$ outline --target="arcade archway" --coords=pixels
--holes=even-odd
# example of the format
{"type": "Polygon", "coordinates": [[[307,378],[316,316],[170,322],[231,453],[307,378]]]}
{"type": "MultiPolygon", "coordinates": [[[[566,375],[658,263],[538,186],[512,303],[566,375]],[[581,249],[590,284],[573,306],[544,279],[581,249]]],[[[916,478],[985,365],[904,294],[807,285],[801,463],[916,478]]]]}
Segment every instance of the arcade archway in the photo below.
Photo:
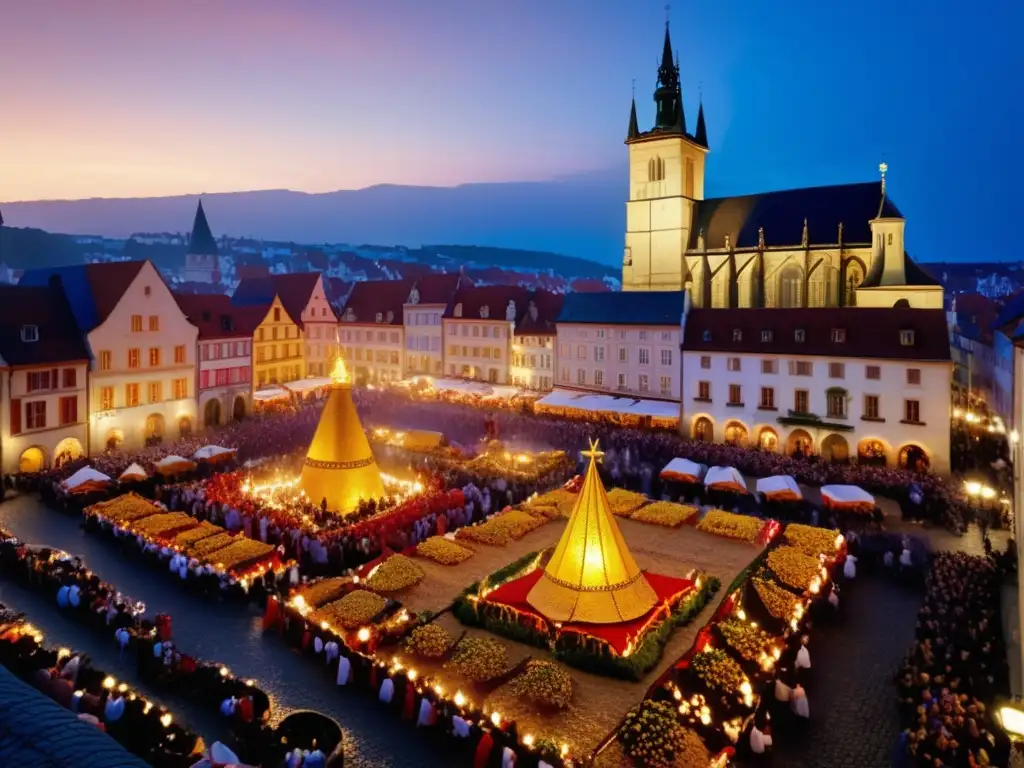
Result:
{"type": "Polygon", "coordinates": [[[778,436],[774,429],[769,427],[765,427],[760,430],[758,437],[758,449],[769,452],[774,452],[778,449],[779,440],[778,436]]]}
{"type": "Polygon", "coordinates": [[[75,438],[66,438],[57,444],[54,450],[54,466],[60,467],[69,462],[76,460],[84,455],[84,450],[79,440],[75,438]]]}
{"type": "Polygon", "coordinates": [[[192,433],[192,419],[188,416],[181,416],[178,421],[178,427],[179,437],[184,438],[190,437],[192,433]]]}
{"type": "Polygon", "coordinates": [[[847,441],[842,435],[836,434],[830,434],[822,441],[821,450],[822,458],[827,461],[836,462],[846,462],[849,458],[849,446],[847,441]]]}
{"type": "Polygon", "coordinates": [[[900,467],[916,471],[926,471],[930,465],[930,461],[926,452],[922,447],[914,444],[908,444],[901,448],[898,459],[900,467]]]}
{"type": "Polygon", "coordinates": [[[700,417],[695,420],[693,427],[693,439],[702,442],[713,442],[714,438],[714,429],[713,424],[709,418],[705,417],[700,417]]]}
{"type": "Polygon", "coordinates": [[[234,400],[232,414],[234,421],[240,421],[244,419],[246,415],[246,405],[245,398],[239,394],[234,400]]]}
{"type": "Polygon", "coordinates": [[[46,468],[47,455],[44,449],[36,445],[25,450],[21,455],[19,462],[19,472],[24,473],[32,473],[39,472],[46,468]]]}
{"type": "Polygon", "coordinates": [[[154,445],[163,442],[165,427],[165,420],[162,414],[153,414],[147,417],[145,424],[145,440],[148,445],[154,445]]]}
{"type": "Polygon", "coordinates": [[[800,429],[796,429],[788,435],[786,446],[786,453],[790,456],[798,455],[805,456],[811,456],[814,452],[814,442],[811,436],[806,430],[800,429]]]}
{"type": "Polygon", "coordinates": [[[873,438],[865,438],[858,443],[857,450],[859,464],[870,466],[885,466],[888,462],[888,450],[885,445],[881,440],[873,438]]]}
{"type": "Polygon", "coordinates": [[[213,398],[207,402],[204,408],[204,426],[208,427],[215,426],[219,426],[221,422],[221,404],[219,399],[213,398]]]}
{"type": "Polygon", "coordinates": [[[748,430],[741,422],[733,421],[726,424],[724,432],[724,440],[726,444],[742,447],[746,447],[748,439],[748,430]]]}

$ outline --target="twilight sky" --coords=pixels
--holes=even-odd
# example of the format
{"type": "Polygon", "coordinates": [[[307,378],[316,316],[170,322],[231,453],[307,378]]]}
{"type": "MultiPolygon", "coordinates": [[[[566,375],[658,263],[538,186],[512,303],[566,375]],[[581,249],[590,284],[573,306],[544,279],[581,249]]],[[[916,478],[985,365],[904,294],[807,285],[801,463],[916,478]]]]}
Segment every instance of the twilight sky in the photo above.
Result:
{"type": "MultiPolygon", "coordinates": [[[[159,195],[276,188],[318,192],[384,183],[451,185],[464,182],[544,179],[625,166],[624,138],[634,77],[642,130],[653,121],[652,91],[665,18],[664,0],[293,0],[9,0],[0,28],[0,200],[159,195]]],[[[1006,258],[1003,224],[1018,219],[1017,193],[1024,170],[1020,156],[1022,47],[1010,30],[1024,28],[1022,2],[983,0],[968,5],[954,0],[864,0],[856,4],[798,0],[770,3],[755,0],[677,1],[671,12],[673,40],[679,52],[688,122],[694,124],[699,90],[703,90],[711,149],[706,192],[708,196],[877,178],[877,164],[888,162],[892,194],[908,217],[911,249],[924,260],[1006,258]]]]}

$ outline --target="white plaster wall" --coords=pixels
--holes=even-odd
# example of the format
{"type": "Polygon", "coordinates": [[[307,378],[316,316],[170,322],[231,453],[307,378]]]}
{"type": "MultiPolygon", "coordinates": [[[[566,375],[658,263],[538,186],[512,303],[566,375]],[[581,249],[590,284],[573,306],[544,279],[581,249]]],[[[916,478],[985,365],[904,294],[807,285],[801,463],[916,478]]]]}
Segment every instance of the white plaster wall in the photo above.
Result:
{"type": "Polygon", "coordinates": [[[360,371],[364,371],[369,383],[392,382],[401,380],[403,376],[404,344],[404,327],[400,325],[343,323],[339,327],[340,345],[346,352],[346,363],[352,376],[359,377],[360,371]],[[387,361],[377,361],[377,352],[385,353],[387,361]],[[393,354],[397,354],[397,362],[391,362],[393,354]]]}
{"type": "Polygon", "coordinates": [[[467,318],[445,318],[443,322],[444,370],[445,377],[464,378],[499,384],[511,384],[512,343],[514,324],[504,320],[467,318]],[[491,349],[491,357],[484,357],[483,349],[491,349]],[[496,371],[496,381],[491,382],[491,370],[496,371]],[[478,335],[472,335],[475,328],[478,335]]]}
{"type": "Polygon", "coordinates": [[[447,306],[442,304],[429,305],[418,304],[405,304],[404,309],[405,345],[405,375],[424,375],[441,376],[443,372],[443,328],[442,317],[447,306]]]}

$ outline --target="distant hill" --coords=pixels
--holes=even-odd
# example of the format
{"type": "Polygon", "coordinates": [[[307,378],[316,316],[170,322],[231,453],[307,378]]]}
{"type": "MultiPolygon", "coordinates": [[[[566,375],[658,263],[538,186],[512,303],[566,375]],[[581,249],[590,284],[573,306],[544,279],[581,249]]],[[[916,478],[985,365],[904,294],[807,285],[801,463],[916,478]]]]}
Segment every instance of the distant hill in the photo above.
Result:
{"type": "MultiPolygon", "coordinates": [[[[388,243],[417,248],[433,242],[563,254],[615,266],[620,265],[624,225],[624,172],[616,169],[550,181],[466,184],[454,187],[421,187],[388,185],[318,194],[278,190],[210,194],[201,196],[214,234],[299,243],[388,243]]],[[[8,225],[43,229],[48,231],[125,238],[135,232],[180,232],[190,228],[198,195],[167,197],[0,203],[8,225]]]]}

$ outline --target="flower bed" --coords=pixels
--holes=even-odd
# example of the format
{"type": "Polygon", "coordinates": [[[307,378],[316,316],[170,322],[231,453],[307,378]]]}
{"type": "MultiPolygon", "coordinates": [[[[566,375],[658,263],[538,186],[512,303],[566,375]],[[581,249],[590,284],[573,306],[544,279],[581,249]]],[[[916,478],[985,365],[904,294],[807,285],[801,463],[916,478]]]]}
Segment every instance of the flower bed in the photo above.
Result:
{"type": "Polygon", "coordinates": [[[696,515],[700,510],[695,506],[662,501],[655,501],[639,509],[631,516],[632,520],[660,525],[673,528],[679,527],[696,515]]]}
{"type": "Polygon", "coordinates": [[[231,545],[234,541],[235,537],[225,531],[210,537],[205,538],[195,543],[189,547],[185,548],[184,553],[189,556],[198,559],[204,559],[213,555],[216,551],[231,545]]]}
{"type": "Polygon", "coordinates": [[[406,647],[410,653],[424,659],[441,659],[447,654],[454,642],[452,635],[440,625],[432,623],[414,628],[406,641],[406,647]]]}
{"type": "Polygon", "coordinates": [[[186,550],[200,541],[204,540],[225,532],[223,528],[206,521],[202,521],[195,527],[177,534],[170,542],[171,546],[184,550],[186,550]]]}
{"type": "Polygon", "coordinates": [[[474,554],[472,550],[457,544],[441,536],[432,536],[416,545],[416,553],[443,565],[456,565],[466,560],[474,554]]]}
{"type": "Polygon", "coordinates": [[[306,605],[313,609],[317,608],[340,599],[345,593],[352,582],[349,577],[331,577],[316,582],[304,588],[300,593],[306,605]]]}
{"type": "Polygon", "coordinates": [[[134,493],[127,493],[110,500],[97,503],[85,509],[85,513],[97,515],[116,524],[122,525],[162,512],[162,508],[153,502],[134,493]]]}
{"type": "Polygon", "coordinates": [[[506,646],[500,642],[491,638],[465,637],[456,647],[449,662],[444,667],[472,682],[485,682],[505,674],[510,668],[506,646]]]}
{"type": "Polygon", "coordinates": [[[178,533],[195,527],[199,524],[188,515],[180,512],[168,512],[164,513],[151,515],[135,521],[130,524],[130,529],[134,532],[152,538],[172,538],[178,533]]]}
{"type": "Polygon", "coordinates": [[[724,620],[716,625],[729,646],[735,650],[742,658],[748,661],[761,661],[764,655],[769,654],[776,643],[773,637],[752,622],[745,621],[734,616],[724,620]]]}
{"type": "Polygon", "coordinates": [[[832,558],[843,541],[839,530],[822,528],[794,523],[786,526],[783,539],[789,544],[802,550],[807,554],[814,557],[821,555],[832,558]]]}
{"type": "Polygon", "coordinates": [[[572,678],[564,669],[555,663],[539,660],[529,660],[526,666],[526,670],[511,681],[510,686],[515,694],[540,706],[555,709],[565,709],[571,702],[573,690],[572,678]]]}
{"type": "Polygon", "coordinates": [[[724,537],[754,543],[761,531],[762,521],[756,518],[715,509],[710,511],[697,525],[698,530],[724,537]]]}
{"type": "Polygon", "coordinates": [[[405,589],[419,582],[425,575],[423,569],[411,559],[401,554],[395,554],[385,560],[374,568],[366,581],[366,585],[369,589],[380,592],[393,592],[405,589]]]}
{"type": "Polygon", "coordinates": [[[276,550],[274,546],[258,541],[239,536],[229,545],[210,554],[209,558],[216,560],[217,569],[228,572],[239,572],[256,568],[274,557],[276,550]]]}
{"type": "Polygon", "coordinates": [[[644,700],[627,714],[619,735],[625,755],[639,768],[669,768],[673,766],[702,767],[710,765],[710,754],[695,734],[682,726],[678,720],[676,707],[665,701],[644,700]]]}
{"type": "Polygon", "coordinates": [[[554,508],[561,516],[568,516],[571,512],[578,496],[578,494],[563,488],[558,488],[538,496],[527,502],[527,508],[531,510],[538,508],[554,508]]]}
{"type": "Polygon", "coordinates": [[[724,650],[716,648],[708,648],[703,651],[695,654],[692,660],[693,670],[708,688],[720,691],[727,695],[734,695],[749,696],[752,690],[748,679],[739,665],[724,650]]]}
{"type": "Polygon", "coordinates": [[[807,554],[801,549],[791,546],[780,546],[769,552],[767,559],[767,566],[781,583],[797,590],[804,591],[811,589],[813,584],[821,584],[822,567],[818,559],[807,554]]]}
{"type": "Polygon", "coordinates": [[[504,547],[514,540],[518,540],[547,521],[543,516],[536,516],[521,510],[511,510],[495,516],[480,524],[463,528],[456,533],[457,538],[493,546],[504,547]]]}
{"type": "Polygon", "coordinates": [[[614,488],[607,492],[608,501],[612,512],[618,516],[628,517],[649,501],[647,497],[642,494],[621,488],[614,488]]]}
{"type": "Polygon", "coordinates": [[[342,627],[348,629],[354,629],[369,623],[384,611],[388,601],[375,593],[364,590],[358,589],[349,593],[339,600],[326,604],[313,613],[314,621],[342,627]]]}
{"type": "Polygon", "coordinates": [[[753,578],[753,585],[758,596],[768,611],[774,618],[789,621],[801,603],[797,597],[764,575],[758,575],[753,578]]]}

